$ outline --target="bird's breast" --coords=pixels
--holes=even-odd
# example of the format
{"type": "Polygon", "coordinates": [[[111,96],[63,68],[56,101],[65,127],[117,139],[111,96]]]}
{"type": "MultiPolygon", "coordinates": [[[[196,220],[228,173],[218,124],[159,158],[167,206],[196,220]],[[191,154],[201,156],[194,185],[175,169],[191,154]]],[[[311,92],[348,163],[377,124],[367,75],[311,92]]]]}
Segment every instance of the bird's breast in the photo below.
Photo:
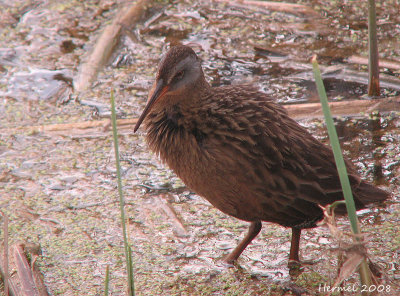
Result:
{"type": "Polygon", "coordinates": [[[162,161],[168,164],[170,168],[174,170],[177,175],[183,179],[192,179],[196,177],[195,175],[202,167],[208,163],[207,152],[204,145],[207,136],[197,127],[195,123],[189,124],[183,124],[183,115],[178,112],[165,112],[161,113],[149,114],[148,120],[145,121],[147,132],[147,142],[152,151],[159,155],[162,161]]]}

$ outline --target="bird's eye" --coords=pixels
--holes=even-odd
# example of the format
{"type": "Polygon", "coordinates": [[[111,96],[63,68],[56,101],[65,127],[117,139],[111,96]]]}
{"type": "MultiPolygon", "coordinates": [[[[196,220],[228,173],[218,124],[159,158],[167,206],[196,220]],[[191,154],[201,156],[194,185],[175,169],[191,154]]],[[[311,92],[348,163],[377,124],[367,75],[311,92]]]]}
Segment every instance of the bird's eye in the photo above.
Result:
{"type": "Polygon", "coordinates": [[[177,80],[181,80],[182,79],[184,75],[184,71],[182,70],[176,73],[174,78],[177,80]]]}

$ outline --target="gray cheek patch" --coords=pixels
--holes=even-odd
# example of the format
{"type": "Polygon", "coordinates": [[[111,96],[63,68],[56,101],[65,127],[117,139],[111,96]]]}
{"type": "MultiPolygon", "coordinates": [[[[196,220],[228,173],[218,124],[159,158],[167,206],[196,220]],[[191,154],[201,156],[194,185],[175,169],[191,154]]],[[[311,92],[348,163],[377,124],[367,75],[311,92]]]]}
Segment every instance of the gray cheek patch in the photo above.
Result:
{"type": "Polygon", "coordinates": [[[188,56],[177,64],[174,68],[169,82],[170,84],[172,80],[176,73],[182,70],[186,71],[185,72],[184,78],[175,85],[175,88],[179,88],[179,87],[188,83],[189,82],[193,82],[197,80],[201,74],[200,65],[195,64],[200,62],[192,56],[188,56]]]}

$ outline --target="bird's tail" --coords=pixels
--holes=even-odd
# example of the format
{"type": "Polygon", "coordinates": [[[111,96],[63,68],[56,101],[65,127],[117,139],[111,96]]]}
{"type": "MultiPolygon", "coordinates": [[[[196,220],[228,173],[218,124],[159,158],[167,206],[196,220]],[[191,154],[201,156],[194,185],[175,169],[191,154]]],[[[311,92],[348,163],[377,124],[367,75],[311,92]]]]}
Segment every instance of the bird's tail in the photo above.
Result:
{"type": "Polygon", "coordinates": [[[353,188],[353,194],[355,201],[357,209],[361,209],[365,207],[366,205],[383,201],[389,198],[390,197],[390,193],[366,182],[362,181],[356,188],[353,188]]]}
{"type": "MultiPolygon", "coordinates": [[[[352,182],[352,191],[355,204],[356,210],[360,210],[365,208],[369,204],[382,202],[390,197],[390,193],[364,181],[357,177],[351,176],[349,177],[352,182]]],[[[340,205],[336,207],[335,212],[340,215],[346,214],[347,212],[345,205],[340,205]]]]}

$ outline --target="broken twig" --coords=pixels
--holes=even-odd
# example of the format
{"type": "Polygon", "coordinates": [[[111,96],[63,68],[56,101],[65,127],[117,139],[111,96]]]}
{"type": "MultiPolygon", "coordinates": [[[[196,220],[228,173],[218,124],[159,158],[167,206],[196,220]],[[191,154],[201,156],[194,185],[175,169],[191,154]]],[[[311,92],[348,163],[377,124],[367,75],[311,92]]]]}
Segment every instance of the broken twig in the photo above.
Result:
{"type": "Polygon", "coordinates": [[[123,28],[130,28],[139,21],[144,12],[148,10],[149,4],[153,1],[149,0],[139,0],[127,10],[124,6],[117,15],[111,25],[108,25],[103,31],[86,63],[83,64],[74,83],[75,90],[79,92],[84,90],[89,87],[96,77],[97,73],[110,57],[119,40],[123,28]]]}

